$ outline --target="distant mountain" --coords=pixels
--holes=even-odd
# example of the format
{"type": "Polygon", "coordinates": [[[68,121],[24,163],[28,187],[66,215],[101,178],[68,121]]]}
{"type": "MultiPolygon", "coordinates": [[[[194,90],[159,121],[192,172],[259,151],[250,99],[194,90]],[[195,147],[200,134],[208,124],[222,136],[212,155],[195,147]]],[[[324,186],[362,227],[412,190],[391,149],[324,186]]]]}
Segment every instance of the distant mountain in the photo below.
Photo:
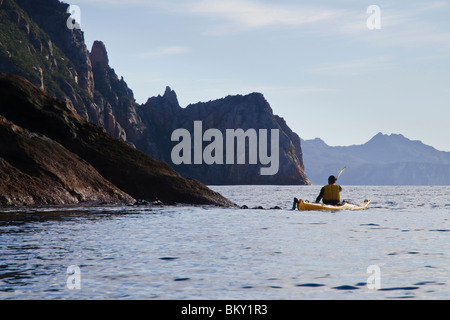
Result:
{"type": "Polygon", "coordinates": [[[261,94],[254,93],[246,96],[230,96],[225,98],[181,108],[174,91],[168,88],[163,96],[152,97],[143,105],[136,104],[132,91],[110,66],[106,46],[100,41],[95,41],[90,52],[85,45],[83,31],[66,28],[68,4],[55,0],[0,0],[0,72],[22,76],[51,95],[66,102],[80,115],[87,120],[106,129],[108,133],[126,142],[158,160],[165,161],[184,176],[197,179],[208,184],[310,184],[304,170],[300,138],[290,130],[283,119],[274,114],[270,106],[261,94]],[[272,176],[259,175],[260,165],[177,165],[172,162],[170,150],[177,144],[171,141],[171,135],[174,130],[181,128],[192,129],[194,121],[204,121],[204,130],[215,128],[220,130],[233,129],[280,129],[280,144],[279,173],[272,176]]]}
{"type": "Polygon", "coordinates": [[[399,134],[387,135],[380,133],[364,144],[342,147],[331,147],[319,138],[302,142],[306,172],[313,184],[325,184],[329,175],[336,174],[345,166],[349,166],[347,170],[340,178],[340,184],[357,185],[450,185],[450,152],[442,152],[419,141],[412,141],[399,134]]]}

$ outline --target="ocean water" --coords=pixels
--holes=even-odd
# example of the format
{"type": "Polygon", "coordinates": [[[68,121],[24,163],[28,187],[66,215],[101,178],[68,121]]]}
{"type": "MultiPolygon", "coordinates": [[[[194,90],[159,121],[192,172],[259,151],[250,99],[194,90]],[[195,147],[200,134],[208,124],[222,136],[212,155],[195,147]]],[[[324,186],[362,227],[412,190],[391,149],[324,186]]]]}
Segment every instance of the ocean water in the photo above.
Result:
{"type": "Polygon", "coordinates": [[[300,212],[291,210],[293,197],[314,200],[320,190],[320,186],[211,186],[239,205],[247,205],[250,210],[184,206],[162,207],[79,207],[0,210],[0,299],[92,299],[229,300],[370,299],[450,299],[450,187],[422,187],[344,186],[343,198],[356,202],[372,199],[371,209],[360,212],[300,212]],[[251,209],[260,206],[266,209],[251,209]],[[269,209],[276,206],[282,209],[269,209]]]}

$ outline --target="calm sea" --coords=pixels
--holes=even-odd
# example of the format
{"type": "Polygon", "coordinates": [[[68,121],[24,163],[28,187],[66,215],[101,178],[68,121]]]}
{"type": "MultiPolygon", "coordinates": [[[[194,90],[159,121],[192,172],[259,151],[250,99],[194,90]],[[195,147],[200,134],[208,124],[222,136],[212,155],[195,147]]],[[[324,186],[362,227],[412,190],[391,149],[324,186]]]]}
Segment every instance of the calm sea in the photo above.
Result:
{"type": "Polygon", "coordinates": [[[361,212],[344,212],[332,213],[291,211],[293,197],[314,200],[321,188],[317,186],[292,187],[280,186],[213,186],[212,188],[240,205],[248,205],[248,210],[182,206],[176,207],[140,207],[50,208],[21,210],[3,209],[0,214],[0,299],[166,299],[174,300],[197,299],[219,300],[340,299],[450,299],[450,187],[398,187],[344,186],[343,197],[354,202],[372,199],[371,209],[361,212]],[[251,209],[260,205],[266,209],[251,209]],[[282,209],[271,210],[275,205],[282,209]]]}

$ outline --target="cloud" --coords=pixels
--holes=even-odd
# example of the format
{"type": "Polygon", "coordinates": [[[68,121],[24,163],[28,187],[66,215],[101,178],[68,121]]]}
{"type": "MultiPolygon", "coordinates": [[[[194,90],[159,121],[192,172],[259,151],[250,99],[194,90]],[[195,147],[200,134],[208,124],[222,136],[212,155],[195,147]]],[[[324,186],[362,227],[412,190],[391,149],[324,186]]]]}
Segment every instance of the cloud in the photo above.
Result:
{"type": "Polygon", "coordinates": [[[287,1],[233,0],[133,0],[126,1],[118,0],[77,0],[79,4],[87,3],[106,7],[131,6],[150,12],[169,16],[195,18],[200,21],[203,29],[203,34],[212,36],[236,34],[256,30],[265,30],[273,28],[297,29],[301,32],[322,36],[330,36],[341,35],[349,37],[353,40],[365,42],[369,41],[375,46],[395,46],[414,47],[438,44],[449,43],[450,34],[444,24],[434,21],[429,15],[449,11],[450,5],[447,1],[431,1],[426,3],[414,1],[405,5],[388,4],[380,5],[382,30],[371,31],[367,29],[366,22],[369,16],[366,11],[367,6],[360,4],[343,7],[332,1],[320,5],[312,3],[307,5],[301,2],[287,1]]]}
{"type": "Polygon", "coordinates": [[[348,14],[342,10],[327,8],[308,6],[273,4],[269,4],[253,0],[229,0],[225,1],[217,0],[200,0],[191,2],[189,6],[185,8],[184,12],[193,15],[201,16],[213,20],[214,24],[206,34],[224,34],[271,27],[296,27],[304,25],[327,21],[336,21],[341,19],[348,14]]]}
{"type": "Polygon", "coordinates": [[[98,4],[106,6],[127,6],[131,5],[143,7],[142,6],[152,5],[151,6],[155,4],[160,3],[160,1],[148,0],[129,0],[125,1],[121,0],[76,0],[77,4],[81,4],[85,3],[92,4],[98,4]]]}
{"type": "MultiPolygon", "coordinates": [[[[308,5],[288,4],[276,2],[267,3],[260,0],[175,0],[168,1],[156,0],[131,0],[127,1],[117,0],[78,0],[78,3],[86,3],[104,6],[133,6],[155,10],[168,14],[185,15],[204,18],[212,22],[205,33],[214,35],[219,34],[227,34],[270,27],[296,27],[316,23],[333,21],[341,24],[343,21],[348,20],[349,12],[339,9],[314,5],[308,5]]],[[[364,9],[360,11],[364,14],[364,9]]]]}
{"type": "Polygon", "coordinates": [[[310,70],[314,73],[333,75],[346,76],[344,75],[351,76],[365,74],[375,72],[382,70],[391,69],[395,66],[394,61],[390,57],[383,56],[379,57],[373,57],[362,59],[357,59],[349,61],[321,64],[310,70]]]}
{"type": "Polygon", "coordinates": [[[405,6],[401,11],[397,6],[395,9],[391,7],[383,8],[381,12],[382,30],[369,33],[365,39],[370,42],[373,46],[384,47],[424,48],[428,47],[441,48],[448,51],[450,40],[450,33],[448,27],[448,22],[439,17],[449,15],[450,4],[440,1],[437,2],[423,3],[422,2],[405,6]]]}
{"type": "Polygon", "coordinates": [[[137,56],[142,58],[157,57],[172,55],[176,55],[188,53],[192,51],[191,48],[183,46],[169,46],[165,47],[160,47],[152,51],[140,53],[137,54],[137,56]]]}

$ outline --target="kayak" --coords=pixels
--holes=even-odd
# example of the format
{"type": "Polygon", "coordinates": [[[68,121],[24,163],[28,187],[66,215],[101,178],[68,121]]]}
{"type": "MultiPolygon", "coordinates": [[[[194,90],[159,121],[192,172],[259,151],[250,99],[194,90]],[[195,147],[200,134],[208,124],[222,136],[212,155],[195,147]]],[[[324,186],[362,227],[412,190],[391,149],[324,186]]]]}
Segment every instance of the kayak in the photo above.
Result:
{"type": "Polygon", "coordinates": [[[304,200],[300,199],[297,205],[298,210],[303,211],[334,211],[345,210],[358,211],[367,209],[371,201],[369,200],[364,201],[364,203],[357,205],[350,203],[345,203],[342,205],[329,205],[317,203],[313,203],[305,202],[304,200]]]}
{"type": "Polygon", "coordinates": [[[347,210],[356,211],[363,210],[367,209],[371,201],[369,200],[364,201],[364,203],[357,205],[350,203],[345,203],[342,205],[329,205],[317,203],[313,203],[305,202],[304,200],[300,199],[297,205],[298,210],[303,211],[332,211],[347,210]]]}

